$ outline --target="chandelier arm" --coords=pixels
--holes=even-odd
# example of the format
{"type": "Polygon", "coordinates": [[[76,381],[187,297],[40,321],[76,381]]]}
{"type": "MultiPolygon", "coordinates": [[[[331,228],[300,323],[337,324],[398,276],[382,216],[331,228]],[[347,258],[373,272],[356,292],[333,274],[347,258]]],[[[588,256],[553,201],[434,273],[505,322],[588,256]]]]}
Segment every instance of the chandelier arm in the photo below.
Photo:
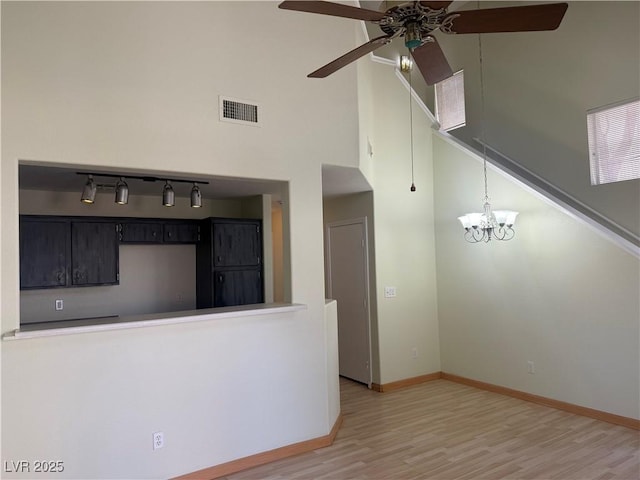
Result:
{"type": "Polygon", "coordinates": [[[473,235],[471,231],[472,230],[468,228],[466,229],[465,230],[464,238],[467,242],[471,243],[475,243],[475,241],[473,239],[473,235]]]}
{"type": "Polygon", "coordinates": [[[513,226],[506,226],[505,235],[505,236],[504,240],[507,241],[513,239],[515,235],[515,230],[511,227],[513,226]]]}

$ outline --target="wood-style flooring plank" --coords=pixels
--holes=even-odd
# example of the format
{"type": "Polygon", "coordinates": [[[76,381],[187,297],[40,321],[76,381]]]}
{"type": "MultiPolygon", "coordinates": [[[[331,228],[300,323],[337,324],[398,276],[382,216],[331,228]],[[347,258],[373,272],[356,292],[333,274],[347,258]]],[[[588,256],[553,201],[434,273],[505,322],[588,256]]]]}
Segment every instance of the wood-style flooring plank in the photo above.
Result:
{"type": "Polygon", "coordinates": [[[333,445],[224,477],[228,480],[422,480],[489,480],[506,479],[539,480],[640,480],[640,432],[626,428],[445,380],[438,380],[386,393],[374,392],[357,383],[341,378],[341,407],[344,420],[333,445]]]}

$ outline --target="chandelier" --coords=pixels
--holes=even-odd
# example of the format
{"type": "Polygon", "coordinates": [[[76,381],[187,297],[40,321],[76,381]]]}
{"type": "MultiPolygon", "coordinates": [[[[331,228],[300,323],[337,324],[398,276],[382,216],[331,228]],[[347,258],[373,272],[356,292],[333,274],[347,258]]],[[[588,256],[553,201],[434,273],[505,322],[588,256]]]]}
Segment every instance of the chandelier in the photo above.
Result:
{"type": "Polygon", "coordinates": [[[504,241],[512,239],[516,233],[513,228],[518,212],[509,210],[492,210],[488,193],[486,143],[484,140],[484,105],[485,101],[484,96],[482,51],[481,35],[478,33],[480,77],[481,97],[481,109],[483,156],[484,192],[484,204],[482,213],[468,213],[458,218],[465,230],[464,239],[471,243],[488,242],[493,239],[504,241]]]}
{"type": "Polygon", "coordinates": [[[500,210],[493,211],[487,197],[485,196],[484,213],[468,213],[458,218],[465,229],[464,239],[471,243],[477,243],[481,241],[488,242],[493,239],[504,241],[512,239],[516,233],[513,227],[518,211],[500,210]]]}

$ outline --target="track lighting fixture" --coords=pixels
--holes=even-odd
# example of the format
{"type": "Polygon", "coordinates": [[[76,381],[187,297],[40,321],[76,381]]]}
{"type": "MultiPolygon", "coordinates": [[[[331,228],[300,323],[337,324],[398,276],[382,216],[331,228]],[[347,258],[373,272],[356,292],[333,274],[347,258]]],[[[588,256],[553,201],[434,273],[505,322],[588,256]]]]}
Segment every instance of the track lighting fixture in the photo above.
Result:
{"type": "Polygon", "coordinates": [[[128,199],[129,191],[128,186],[124,178],[125,177],[120,177],[115,186],[115,203],[122,205],[128,204],[128,199]]]}
{"type": "Polygon", "coordinates": [[[191,207],[194,208],[198,208],[202,207],[202,198],[200,190],[196,182],[194,182],[193,187],[191,191],[191,207]]]}
{"type": "Polygon", "coordinates": [[[87,181],[83,189],[81,200],[83,203],[92,204],[94,203],[97,190],[97,186],[93,179],[93,177],[90,173],[87,178],[87,181]]]}
{"type": "MultiPolygon", "coordinates": [[[[87,181],[83,189],[81,200],[84,203],[90,204],[94,203],[98,188],[113,191],[115,190],[115,203],[122,205],[128,204],[129,190],[128,184],[124,176],[90,172],[76,172],[78,175],[87,175],[87,181]],[[110,178],[116,180],[115,183],[105,184],[99,184],[94,181],[94,176],[110,178]]],[[[202,194],[198,184],[208,185],[209,181],[169,178],[163,177],[126,175],[127,180],[139,180],[145,182],[154,182],[161,181],[165,182],[162,192],[162,204],[169,207],[175,205],[175,192],[171,183],[188,183],[193,185],[190,193],[191,207],[196,208],[202,207],[202,194]]]]}

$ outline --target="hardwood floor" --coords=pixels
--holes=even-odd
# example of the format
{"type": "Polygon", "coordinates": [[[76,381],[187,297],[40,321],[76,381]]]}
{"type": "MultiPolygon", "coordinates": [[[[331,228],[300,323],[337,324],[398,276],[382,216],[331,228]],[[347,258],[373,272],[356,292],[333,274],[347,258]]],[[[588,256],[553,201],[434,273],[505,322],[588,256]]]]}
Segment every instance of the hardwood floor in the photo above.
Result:
{"type": "Polygon", "coordinates": [[[341,405],[344,422],[332,446],[224,477],[228,480],[255,479],[265,480],[310,479],[342,480],[347,479],[434,479],[536,479],[562,480],[609,479],[639,480],[640,476],[640,432],[445,380],[438,380],[388,393],[377,393],[349,380],[341,379],[341,405]]]}

